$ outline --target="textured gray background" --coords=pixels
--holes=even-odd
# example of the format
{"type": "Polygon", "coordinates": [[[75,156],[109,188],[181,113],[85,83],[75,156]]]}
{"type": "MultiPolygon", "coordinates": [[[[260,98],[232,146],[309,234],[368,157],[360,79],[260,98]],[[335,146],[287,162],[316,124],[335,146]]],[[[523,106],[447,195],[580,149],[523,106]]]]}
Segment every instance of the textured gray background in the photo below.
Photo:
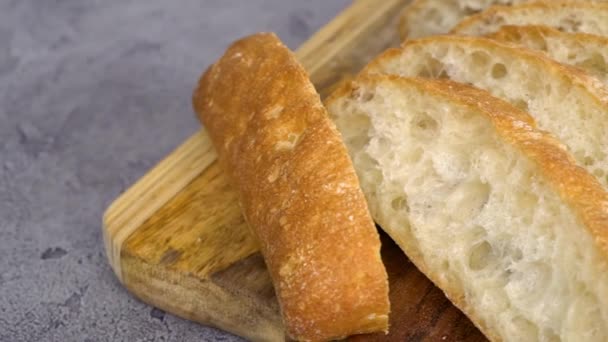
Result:
{"type": "Polygon", "coordinates": [[[217,58],[229,42],[243,35],[263,30],[275,31],[293,49],[346,5],[348,0],[242,0],[0,0],[0,341],[232,341],[238,339],[224,333],[186,321],[147,306],[128,294],[118,283],[105,259],[100,223],[103,210],[117,195],[198,128],[190,106],[190,94],[199,75],[207,65],[217,58]]]}

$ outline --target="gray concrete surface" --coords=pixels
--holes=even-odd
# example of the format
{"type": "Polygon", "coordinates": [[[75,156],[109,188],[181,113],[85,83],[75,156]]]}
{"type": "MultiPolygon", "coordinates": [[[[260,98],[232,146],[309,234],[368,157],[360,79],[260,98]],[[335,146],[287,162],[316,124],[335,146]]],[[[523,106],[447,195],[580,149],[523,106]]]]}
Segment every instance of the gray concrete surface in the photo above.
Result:
{"type": "Polygon", "coordinates": [[[217,58],[229,42],[241,36],[261,30],[276,31],[293,49],[344,7],[348,0],[242,0],[0,0],[0,341],[237,341],[234,336],[175,317],[141,303],[122,288],[107,264],[102,245],[101,216],[106,206],[124,189],[198,128],[190,106],[190,93],[199,75],[207,65],[217,58]]]}

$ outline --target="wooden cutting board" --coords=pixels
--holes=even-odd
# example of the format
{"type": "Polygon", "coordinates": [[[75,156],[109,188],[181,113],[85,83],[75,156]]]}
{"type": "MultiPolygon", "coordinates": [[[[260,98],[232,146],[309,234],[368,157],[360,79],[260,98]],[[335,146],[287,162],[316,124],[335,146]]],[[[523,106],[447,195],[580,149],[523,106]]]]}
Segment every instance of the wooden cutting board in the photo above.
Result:
{"type": "MultiPolygon", "coordinates": [[[[280,341],[285,339],[279,310],[270,278],[255,241],[246,227],[236,200],[236,195],[216,162],[216,155],[206,132],[202,130],[185,142],[112,203],[104,215],[103,228],[106,251],[112,268],[123,285],[144,302],[184,318],[220,328],[251,340],[280,341]]],[[[326,96],[337,82],[355,73],[374,56],[389,46],[397,44],[396,17],[408,0],[358,0],[299,48],[296,55],[309,72],[312,80],[322,96],[326,96]]],[[[466,317],[447,300],[441,291],[416,269],[390,239],[384,236],[382,254],[389,273],[391,305],[391,330],[389,335],[379,334],[354,336],[354,340],[428,341],[479,341],[485,339],[466,317]]]]}

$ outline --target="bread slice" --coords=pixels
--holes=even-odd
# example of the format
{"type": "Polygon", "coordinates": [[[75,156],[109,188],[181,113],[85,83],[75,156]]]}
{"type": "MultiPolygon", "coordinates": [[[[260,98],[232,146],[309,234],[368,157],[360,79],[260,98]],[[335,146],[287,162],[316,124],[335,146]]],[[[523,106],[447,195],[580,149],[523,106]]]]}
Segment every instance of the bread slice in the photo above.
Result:
{"type": "Polygon", "coordinates": [[[573,65],[583,70],[601,80],[604,84],[608,84],[608,37],[582,33],[574,33],[562,32],[546,26],[512,26],[508,25],[502,27],[496,32],[487,36],[492,39],[515,44],[528,48],[541,51],[553,59],[561,63],[573,65]]]}
{"type": "Polygon", "coordinates": [[[208,131],[217,151],[220,162],[237,190],[245,219],[260,242],[261,251],[271,275],[288,334],[294,339],[318,341],[334,339],[353,334],[388,330],[389,307],[387,275],[380,256],[380,240],[350,159],[340,135],[331,121],[305,71],[291,51],[273,34],[256,34],[233,43],[220,60],[210,67],[201,78],[193,99],[195,109],[208,131]]]}
{"type": "Polygon", "coordinates": [[[608,232],[608,195],[594,177],[578,166],[555,139],[521,119],[525,113],[483,91],[446,81],[411,79],[382,75],[367,75],[338,90],[326,102],[328,110],[342,134],[352,158],[374,218],[400,246],[414,263],[493,341],[608,341],[608,265],[607,252],[608,232]]]}
{"type": "Polygon", "coordinates": [[[509,5],[524,2],[527,0],[444,0],[440,1],[434,0],[414,0],[404,9],[400,17],[399,26],[400,35],[403,40],[447,33],[463,19],[471,14],[476,13],[492,5],[497,4],[509,5]]]}
{"type": "Polygon", "coordinates": [[[553,27],[565,32],[581,32],[606,36],[608,32],[608,4],[583,1],[548,1],[540,2],[524,3],[512,6],[493,6],[484,11],[466,18],[450,32],[456,34],[480,36],[495,32],[503,25],[541,25],[553,27]]]}
{"type": "MultiPolygon", "coordinates": [[[[403,40],[447,33],[455,27],[460,21],[473,14],[478,13],[494,5],[515,5],[528,2],[535,2],[530,0],[444,0],[440,1],[434,0],[414,0],[404,9],[400,17],[399,26],[400,35],[403,40]]],[[[606,2],[606,0],[578,0],[581,2],[606,2]]]]}
{"type": "Polygon", "coordinates": [[[577,69],[556,62],[536,52],[484,38],[460,36],[436,36],[406,42],[401,49],[390,49],[375,59],[364,69],[364,73],[378,73],[435,78],[448,78],[457,82],[468,83],[488,91],[497,97],[501,98],[530,113],[540,128],[551,132],[564,142],[579,163],[596,176],[604,186],[608,186],[608,109],[608,92],[598,80],[577,69]]]}

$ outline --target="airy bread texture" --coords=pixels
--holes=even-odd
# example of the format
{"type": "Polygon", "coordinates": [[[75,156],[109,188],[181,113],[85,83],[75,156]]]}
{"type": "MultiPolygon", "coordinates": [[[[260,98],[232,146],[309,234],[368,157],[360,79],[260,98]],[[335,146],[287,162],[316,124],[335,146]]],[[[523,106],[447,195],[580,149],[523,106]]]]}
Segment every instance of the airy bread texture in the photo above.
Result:
{"type": "Polygon", "coordinates": [[[606,36],[608,32],[608,3],[595,3],[584,1],[547,1],[541,2],[524,3],[512,6],[493,6],[484,11],[466,18],[450,32],[454,34],[471,35],[480,36],[495,32],[503,25],[541,25],[553,27],[565,32],[581,32],[606,36]]]}
{"type": "Polygon", "coordinates": [[[578,166],[554,138],[528,124],[527,114],[481,90],[443,80],[404,79],[385,75],[364,75],[354,82],[342,87],[325,102],[346,143],[374,218],[402,248],[408,256],[493,341],[608,341],[608,264],[607,260],[608,216],[608,195],[594,177],[578,166]]]}
{"type": "Polygon", "coordinates": [[[491,93],[530,113],[540,128],[552,132],[563,142],[574,155],[578,163],[596,176],[604,186],[608,186],[608,109],[608,92],[598,80],[577,69],[556,62],[538,53],[511,45],[506,45],[486,38],[457,36],[436,36],[406,42],[401,49],[392,49],[385,52],[370,63],[363,72],[370,73],[378,73],[435,78],[448,78],[455,81],[474,85],[491,93]]]}
{"type": "Polygon", "coordinates": [[[500,41],[516,44],[531,49],[542,51],[551,58],[561,63],[572,65],[579,68],[601,80],[604,84],[608,84],[608,38],[601,36],[583,33],[572,33],[564,32],[545,26],[512,26],[508,25],[502,27],[496,32],[487,36],[489,38],[500,41]]]}
{"type": "Polygon", "coordinates": [[[380,240],[350,159],[340,135],[331,121],[306,73],[293,54],[274,34],[256,34],[233,43],[220,60],[209,68],[201,78],[193,99],[195,109],[208,131],[217,150],[219,159],[237,191],[244,216],[260,244],[261,250],[271,275],[288,334],[293,339],[317,341],[335,339],[354,334],[388,330],[389,307],[387,275],[380,256],[380,240]]]}
{"type": "Polygon", "coordinates": [[[399,23],[399,30],[402,39],[411,38],[416,38],[447,33],[463,19],[471,14],[476,13],[492,5],[497,4],[509,5],[526,1],[527,0],[445,0],[441,1],[433,0],[413,0],[402,12],[399,23]]]}

